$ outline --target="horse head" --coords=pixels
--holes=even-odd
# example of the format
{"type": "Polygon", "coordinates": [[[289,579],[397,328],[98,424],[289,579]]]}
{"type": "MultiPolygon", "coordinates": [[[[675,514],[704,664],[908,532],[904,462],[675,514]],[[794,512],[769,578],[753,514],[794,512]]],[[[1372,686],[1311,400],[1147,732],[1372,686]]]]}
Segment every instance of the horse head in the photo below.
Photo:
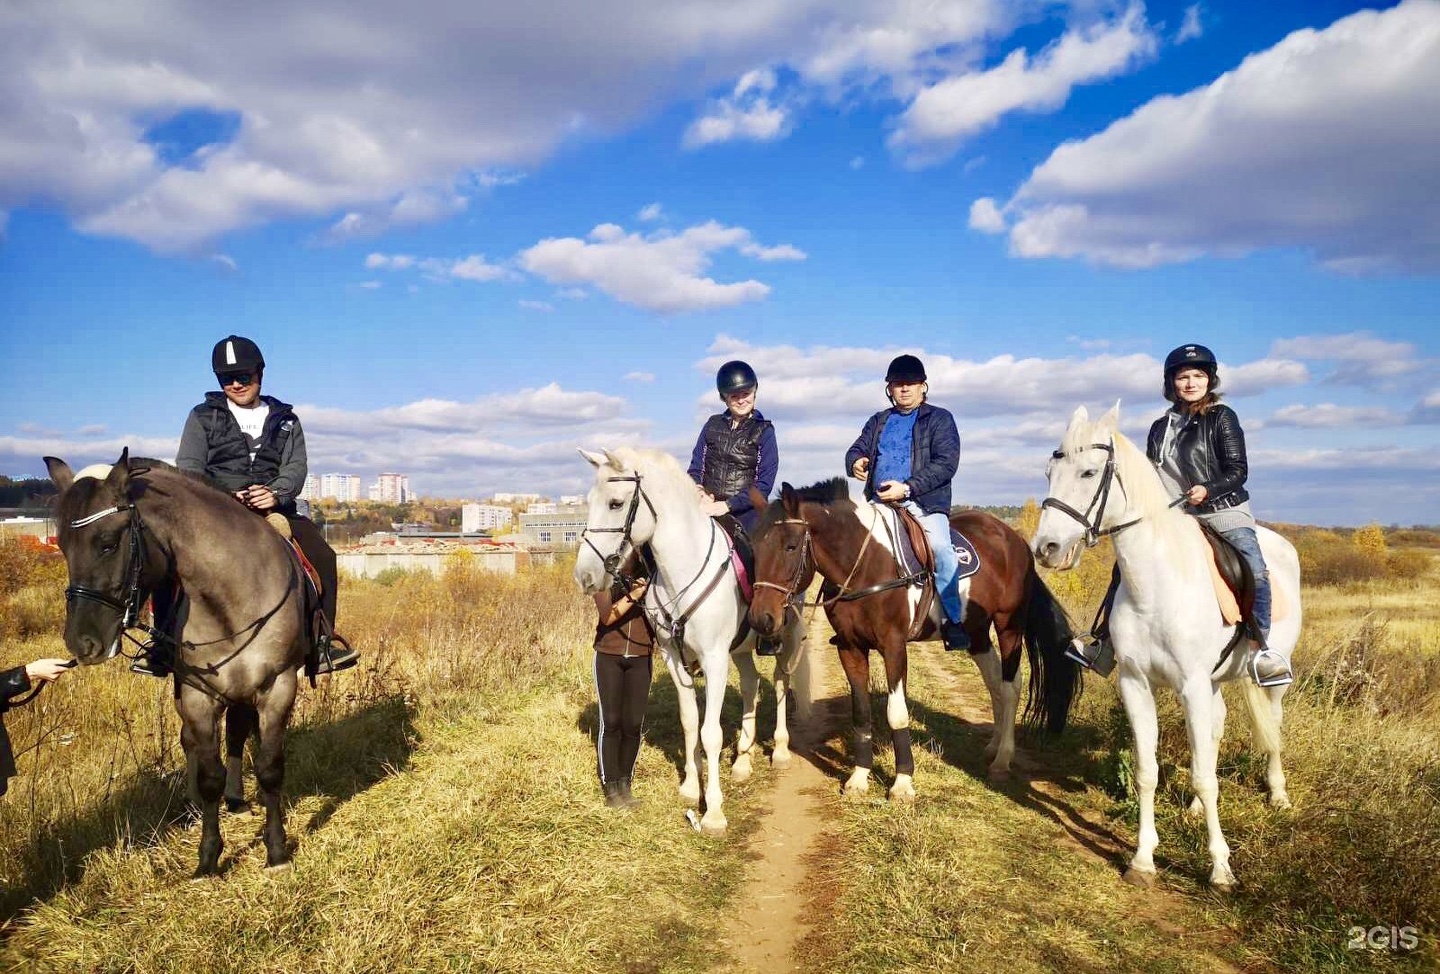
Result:
{"type": "Polygon", "coordinates": [[[68,576],[65,645],[79,662],[92,665],[116,655],[124,627],[132,622],[139,605],[136,589],[143,551],[138,518],[134,516],[128,448],[124,449],[114,465],[93,465],[74,474],[66,462],[56,457],[44,457],[51,479],[60,491],[57,506],[58,542],[67,564],[68,576]]]}
{"type": "Polygon", "coordinates": [[[579,454],[595,468],[595,483],[587,495],[588,513],[587,524],[577,556],[574,578],[585,593],[597,592],[615,578],[625,557],[652,539],[657,523],[657,512],[645,489],[642,465],[634,451],[625,450],[592,452],[580,448],[579,454]]]}
{"type": "Polygon", "coordinates": [[[1116,458],[1119,418],[1119,402],[1097,420],[1091,422],[1087,409],[1082,405],[1075,410],[1060,445],[1052,454],[1046,472],[1049,487],[1031,545],[1038,561],[1046,567],[1069,570],[1078,564],[1084,549],[1097,543],[1100,537],[1115,530],[1123,519],[1128,506],[1121,479],[1117,474],[1116,458]]]}
{"type": "Polygon", "coordinates": [[[790,599],[804,594],[813,579],[815,568],[811,551],[809,526],[802,517],[800,494],[788,483],[783,483],[779,500],[769,503],[752,487],[752,502],[761,515],[753,537],[755,561],[754,590],[749,610],[750,623],[762,636],[772,637],[783,628],[790,599]]]}

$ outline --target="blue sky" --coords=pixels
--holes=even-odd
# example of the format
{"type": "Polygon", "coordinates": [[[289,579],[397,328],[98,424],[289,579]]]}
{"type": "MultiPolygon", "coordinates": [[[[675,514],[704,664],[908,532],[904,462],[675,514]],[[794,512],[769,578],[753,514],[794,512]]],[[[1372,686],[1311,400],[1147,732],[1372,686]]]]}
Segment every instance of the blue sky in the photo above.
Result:
{"type": "Polygon", "coordinates": [[[261,1],[220,10],[165,0],[7,4],[0,20],[0,473],[40,476],[44,453],[83,463],[131,451],[171,457],[187,410],[211,386],[209,347],[232,331],[258,340],[270,361],[264,391],[296,404],[309,439],[312,473],[404,471],[422,494],[482,497],[497,489],[581,492],[590,472],[573,448],[647,443],[686,456],[702,418],[716,407],[712,372],[725,358],[746,357],[761,373],[760,409],[776,422],[783,478],[802,484],[833,475],[866,414],[882,407],[884,363],[903,350],[927,361],[932,399],[955,412],[965,444],[955,494],[962,503],[1011,503],[1044,493],[1043,466],[1074,407],[1122,404],[1122,427],[1137,436],[1160,411],[1159,360],[1180,342],[1209,343],[1249,436],[1255,509],[1262,518],[1319,523],[1440,523],[1440,344],[1435,323],[1440,292],[1440,0],[1371,7],[1332,2],[1220,3],[738,0],[658,4],[626,0],[553,0],[528,4],[261,1]]]}

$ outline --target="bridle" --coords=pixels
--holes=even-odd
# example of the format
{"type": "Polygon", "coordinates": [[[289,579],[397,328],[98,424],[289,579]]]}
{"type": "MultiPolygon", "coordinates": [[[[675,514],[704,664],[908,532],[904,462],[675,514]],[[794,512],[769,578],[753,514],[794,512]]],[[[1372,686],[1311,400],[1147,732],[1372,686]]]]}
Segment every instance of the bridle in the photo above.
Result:
{"type": "Polygon", "coordinates": [[[803,534],[800,554],[795,571],[786,585],[756,579],[752,584],[752,588],[769,588],[780,592],[787,612],[793,611],[798,615],[805,605],[818,605],[819,603],[806,603],[800,593],[800,588],[806,574],[807,561],[813,558],[811,529],[808,521],[802,518],[786,518],[774,522],[776,526],[800,524],[803,528],[803,534]]]}
{"type": "Polygon", "coordinates": [[[1103,473],[1095,494],[1083,513],[1058,498],[1047,496],[1041,504],[1041,509],[1054,508],[1069,516],[1080,523],[1085,530],[1084,539],[1086,547],[1094,547],[1102,537],[1114,535],[1140,522],[1143,518],[1137,518],[1109,528],[1101,528],[1109,498],[1112,483],[1119,483],[1119,476],[1116,469],[1114,442],[1113,438],[1107,443],[1094,443],[1068,451],[1057,449],[1052,454],[1052,459],[1057,460],[1066,458],[1087,450],[1098,449],[1106,451],[1107,457],[1103,473]]]}
{"type": "Polygon", "coordinates": [[[602,561],[606,574],[626,582],[622,577],[619,570],[628,546],[632,550],[635,546],[631,533],[640,502],[643,499],[653,519],[658,517],[654,505],[644,491],[641,482],[641,477],[638,473],[633,475],[608,477],[606,482],[633,482],[635,486],[626,514],[623,525],[619,527],[601,528],[587,526],[582,534],[582,539],[602,561]],[[607,556],[601,553],[589,536],[596,533],[621,533],[621,539],[614,552],[607,556]]]}
{"type": "Polygon", "coordinates": [[[70,522],[71,529],[82,528],[118,513],[128,513],[130,523],[127,577],[119,599],[96,589],[72,584],[64,590],[67,604],[77,601],[91,601],[107,607],[121,614],[121,632],[125,633],[132,628],[150,628],[138,625],[140,612],[146,596],[141,580],[146,558],[143,536],[144,525],[134,502],[110,507],[70,522]]]}
{"type": "MultiPolygon", "coordinates": [[[[798,569],[787,587],[771,582],[757,581],[753,586],[773,588],[785,594],[787,605],[796,607],[797,612],[804,607],[829,607],[839,602],[853,601],[894,589],[923,584],[925,579],[930,573],[905,574],[900,570],[896,576],[858,590],[849,591],[848,587],[861,565],[875,532],[868,527],[855,560],[836,594],[807,603],[797,591],[804,574],[805,556],[813,556],[811,527],[808,521],[802,518],[785,518],[775,524],[803,524],[805,529],[802,556],[798,569]]],[[[892,533],[891,539],[892,549],[898,550],[897,542],[892,533]]],[[[901,566],[897,555],[896,561],[897,569],[901,566]]],[[[887,520],[885,529],[891,530],[887,520]]]]}

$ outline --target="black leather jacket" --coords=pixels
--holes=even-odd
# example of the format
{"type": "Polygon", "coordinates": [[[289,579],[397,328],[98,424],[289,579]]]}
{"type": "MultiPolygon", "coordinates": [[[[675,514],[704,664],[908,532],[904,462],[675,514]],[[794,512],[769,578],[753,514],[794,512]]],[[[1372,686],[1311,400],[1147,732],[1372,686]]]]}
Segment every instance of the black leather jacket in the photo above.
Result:
{"type": "MultiPolygon", "coordinates": [[[[1207,500],[1195,509],[1199,513],[1210,513],[1238,505],[1250,498],[1244,486],[1249,472],[1243,431],[1236,413],[1226,405],[1216,404],[1203,414],[1189,415],[1176,435],[1176,452],[1178,465],[1185,479],[1184,487],[1203,485],[1207,491],[1207,500]]],[[[1152,423],[1147,440],[1147,456],[1158,465],[1162,459],[1160,454],[1169,418],[1168,413],[1152,423]]]]}

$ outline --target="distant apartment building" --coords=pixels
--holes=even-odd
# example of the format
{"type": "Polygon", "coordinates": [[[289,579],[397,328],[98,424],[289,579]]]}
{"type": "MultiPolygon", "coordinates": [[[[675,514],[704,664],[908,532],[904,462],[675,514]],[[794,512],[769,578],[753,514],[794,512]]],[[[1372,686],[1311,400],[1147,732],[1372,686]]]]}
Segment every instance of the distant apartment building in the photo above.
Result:
{"type": "Polygon", "coordinates": [[[299,495],[300,498],[308,502],[313,502],[321,499],[321,482],[320,477],[313,475],[307,475],[304,486],[299,495]]]}
{"type": "Polygon", "coordinates": [[[362,481],[358,475],[331,473],[322,475],[319,479],[319,489],[318,498],[331,498],[342,501],[357,501],[361,499],[362,481]]]}
{"type": "Polygon", "coordinates": [[[496,493],[491,498],[494,503],[501,504],[530,503],[540,500],[541,495],[536,493],[496,493]]]}
{"type": "Polygon", "coordinates": [[[529,512],[520,515],[520,532],[529,544],[560,547],[577,547],[587,523],[588,510],[584,507],[566,506],[547,513],[529,512]]]}
{"type": "Polygon", "coordinates": [[[558,502],[561,506],[578,506],[586,503],[586,495],[582,494],[580,495],[561,495],[558,502]]]}
{"type": "Polygon", "coordinates": [[[525,513],[530,514],[555,514],[558,509],[558,505],[554,502],[533,502],[527,505],[525,513]]]}
{"type": "Polygon", "coordinates": [[[375,493],[372,498],[383,503],[396,504],[404,504],[414,499],[410,489],[407,475],[396,473],[381,473],[376,483],[372,489],[375,493]]]}
{"type": "Polygon", "coordinates": [[[493,531],[502,530],[511,526],[514,516],[510,507],[469,503],[462,506],[461,532],[465,534],[475,533],[484,530],[493,531]]]}

